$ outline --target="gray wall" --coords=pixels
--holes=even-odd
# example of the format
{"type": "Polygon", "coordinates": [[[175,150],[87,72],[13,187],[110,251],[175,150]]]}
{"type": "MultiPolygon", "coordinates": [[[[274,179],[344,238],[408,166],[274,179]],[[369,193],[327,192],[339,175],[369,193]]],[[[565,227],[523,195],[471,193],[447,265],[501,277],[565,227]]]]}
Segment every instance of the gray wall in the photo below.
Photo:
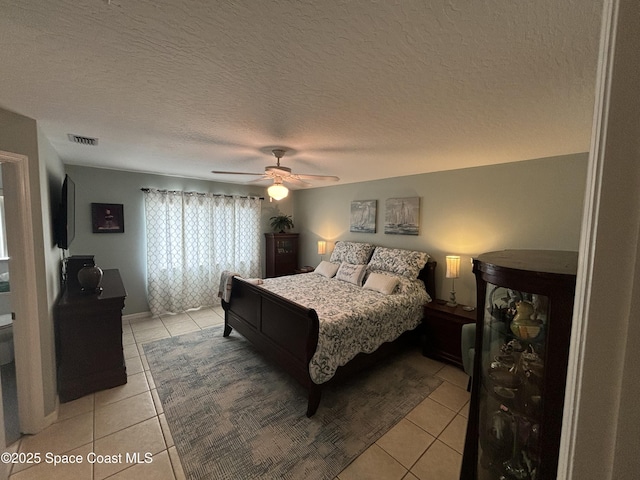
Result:
{"type": "MultiPolygon", "coordinates": [[[[45,414],[55,410],[57,393],[56,376],[55,338],[53,308],[60,291],[60,275],[62,252],[55,244],[53,219],[57,211],[60,199],[61,187],[64,176],[64,167],[62,162],[51,144],[38,127],[37,136],[38,140],[40,197],[42,216],[42,241],[45,263],[44,267],[46,284],[46,317],[41,317],[41,343],[43,370],[43,377],[45,396],[45,414]]],[[[43,293],[39,290],[39,294],[43,293]]]]}
{"type": "MultiPolygon", "coordinates": [[[[379,245],[427,251],[439,264],[437,280],[438,296],[446,298],[452,282],[444,279],[444,256],[449,253],[462,255],[461,277],[455,284],[459,303],[475,304],[475,280],[471,272],[470,257],[488,251],[509,248],[578,249],[587,162],[587,153],[567,156],[411,176],[290,192],[291,196],[279,203],[263,202],[263,232],[269,232],[268,220],[278,209],[284,213],[293,213],[297,232],[301,234],[300,265],[316,265],[320,259],[316,250],[316,240],[327,239],[331,248],[336,240],[366,241],[379,245]],[[383,234],[385,198],[420,196],[421,208],[420,233],[417,237],[383,234]],[[349,211],[351,200],[378,200],[376,234],[349,233],[349,211]]],[[[93,254],[97,264],[103,268],[119,268],[128,292],[125,314],[149,311],[146,296],[146,260],[142,187],[150,187],[232,194],[267,195],[263,188],[228,184],[189,179],[67,165],[66,171],[76,184],[76,237],[70,248],[69,254],[93,254]],[[90,205],[92,202],[124,204],[125,234],[92,234],[90,205]]]]}
{"type": "Polygon", "coordinates": [[[471,257],[484,252],[511,248],[522,249],[541,249],[578,250],[584,197],[588,154],[580,154],[394,178],[382,180],[296,191],[294,195],[294,219],[301,236],[301,264],[316,265],[319,261],[316,241],[327,239],[329,252],[336,240],[364,241],[378,245],[426,251],[438,262],[437,288],[439,298],[448,298],[452,280],[444,278],[444,257],[448,254],[461,255],[461,278],[455,281],[458,303],[475,305],[475,279],[472,273],[471,257]],[[383,234],[385,203],[386,198],[410,197],[420,197],[420,232],[417,236],[383,234]],[[377,200],[377,234],[349,232],[349,208],[353,200],[377,200]]]}
{"type": "Polygon", "coordinates": [[[237,185],[184,178],[66,165],[66,172],[76,185],[76,230],[75,238],[69,248],[69,255],[94,255],[96,264],[104,269],[114,268],[119,269],[128,294],[125,304],[124,314],[131,314],[149,311],[146,290],[146,254],[143,194],[141,188],[145,187],[174,190],[206,192],[225,194],[253,195],[266,197],[262,207],[263,213],[263,232],[269,231],[268,219],[275,214],[278,207],[284,212],[291,212],[289,199],[278,204],[269,202],[265,187],[237,185]],[[91,217],[91,203],[110,203],[123,204],[125,231],[121,234],[92,234],[91,217]]]}

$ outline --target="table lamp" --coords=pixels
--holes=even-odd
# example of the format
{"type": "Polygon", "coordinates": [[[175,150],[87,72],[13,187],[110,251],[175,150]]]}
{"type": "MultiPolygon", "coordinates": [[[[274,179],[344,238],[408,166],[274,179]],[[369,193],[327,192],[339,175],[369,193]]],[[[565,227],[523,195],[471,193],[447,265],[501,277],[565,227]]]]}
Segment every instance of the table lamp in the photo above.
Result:
{"type": "Polygon", "coordinates": [[[455,291],[455,279],[459,278],[460,262],[460,256],[448,255],[446,258],[446,278],[452,278],[452,288],[450,294],[449,301],[447,302],[447,306],[453,307],[457,306],[455,291]]]}
{"type": "Polygon", "coordinates": [[[326,253],[326,241],[322,240],[321,240],[317,242],[317,249],[318,255],[320,255],[321,256],[321,260],[323,259],[322,256],[325,255],[326,253]]]}

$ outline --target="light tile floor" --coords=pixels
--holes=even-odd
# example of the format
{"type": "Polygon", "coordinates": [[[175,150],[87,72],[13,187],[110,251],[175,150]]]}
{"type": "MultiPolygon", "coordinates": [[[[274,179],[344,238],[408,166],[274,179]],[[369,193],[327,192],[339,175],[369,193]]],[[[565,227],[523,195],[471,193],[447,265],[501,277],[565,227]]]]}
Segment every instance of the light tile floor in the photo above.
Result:
{"type": "MultiPolygon", "coordinates": [[[[88,395],[77,400],[60,405],[58,421],[39,434],[24,436],[6,450],[26,455],[40,453],[40,464],[15,464],[10,471],[10,480],[42,479],[89,480],[111,479],[116,480],[180,480],[185,478],[142,347],[143,343],[204,329],[223,323],[223,310],[218,306],[171,316],[123,319],[123,344],[128,377],[126,385],[88,395]],[[67,463],[75,458],[82,458],[82,463],[67,463]],[[55,458],[66,463],[53,464],[55,458]]],[[[444,381],[432,394],[339,474],[338,480],[450,480],[458,480],[467,421],[469,395],[466,390],[468,378],[460,369],[426,358],[432,372],[444,381]]]]}

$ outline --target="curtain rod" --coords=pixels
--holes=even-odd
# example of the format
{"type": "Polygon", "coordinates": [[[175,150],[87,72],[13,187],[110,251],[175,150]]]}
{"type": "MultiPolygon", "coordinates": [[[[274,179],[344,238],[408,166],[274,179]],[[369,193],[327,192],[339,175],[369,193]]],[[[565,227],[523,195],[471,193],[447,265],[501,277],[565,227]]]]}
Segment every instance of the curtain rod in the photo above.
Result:
{"type": "Polygon", "coordinates": [[[246,198],[257,198],[261,200],[266,199],[263,197],[257,197],[234,195],[216,194],[210,193],[192,192],[194,191],[186,192],[178,190],[154,189],[146,187],[142,187],[140,191],[147,192],[155,190],[161,193],[181,193],[189,195],[210,195],[218,197],[235,198],[233,197],[246,198]]]}

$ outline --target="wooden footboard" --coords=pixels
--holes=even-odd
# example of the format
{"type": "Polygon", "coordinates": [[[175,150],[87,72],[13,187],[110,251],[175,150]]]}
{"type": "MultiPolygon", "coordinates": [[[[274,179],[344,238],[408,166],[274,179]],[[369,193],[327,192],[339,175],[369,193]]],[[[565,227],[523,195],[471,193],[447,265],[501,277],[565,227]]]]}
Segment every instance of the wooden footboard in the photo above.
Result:
{"type": "Polygon", "coordinates": [[[312,416],[319,406],[321,387],[310,380],[309,363],[315,352],[318,340],[319,324],[317,313],[313,310],[289,301],[264,289],[234,277],[232,285],[232,293],[229,303],[222,301],[225,312],[225,321],[224,336],[228,336],[232,329],[236,330],[254,345],[263,354],[277,363],[307,389],[309,393],[307,416],[312,416]]]}
{"type": "MultiPolygon", "coordinates": [[[[299,305],[269,291],[234,276],[233,280],[230,302],[221,302],[225,312],[225,321],[224,336],[228,336],[234,328],[255,346],[263,354],[277,363],[308,390],[308,402],[306,415],[310,417],[315,413],[319,405],[322,386],[312,382],[309,371],[309,363],[317,348],[319,329],[319,320],[315,310],[299,305]]],[[[385,344],[371,354],[360,353],[346,365],[339,368],[332,380],[352,374],[388,355],[401,343],[402,338],[397,341],[385,344]]],[[[419,275],[431,297],[435,299],[435,262],[428,262],[419,275]]]]}

